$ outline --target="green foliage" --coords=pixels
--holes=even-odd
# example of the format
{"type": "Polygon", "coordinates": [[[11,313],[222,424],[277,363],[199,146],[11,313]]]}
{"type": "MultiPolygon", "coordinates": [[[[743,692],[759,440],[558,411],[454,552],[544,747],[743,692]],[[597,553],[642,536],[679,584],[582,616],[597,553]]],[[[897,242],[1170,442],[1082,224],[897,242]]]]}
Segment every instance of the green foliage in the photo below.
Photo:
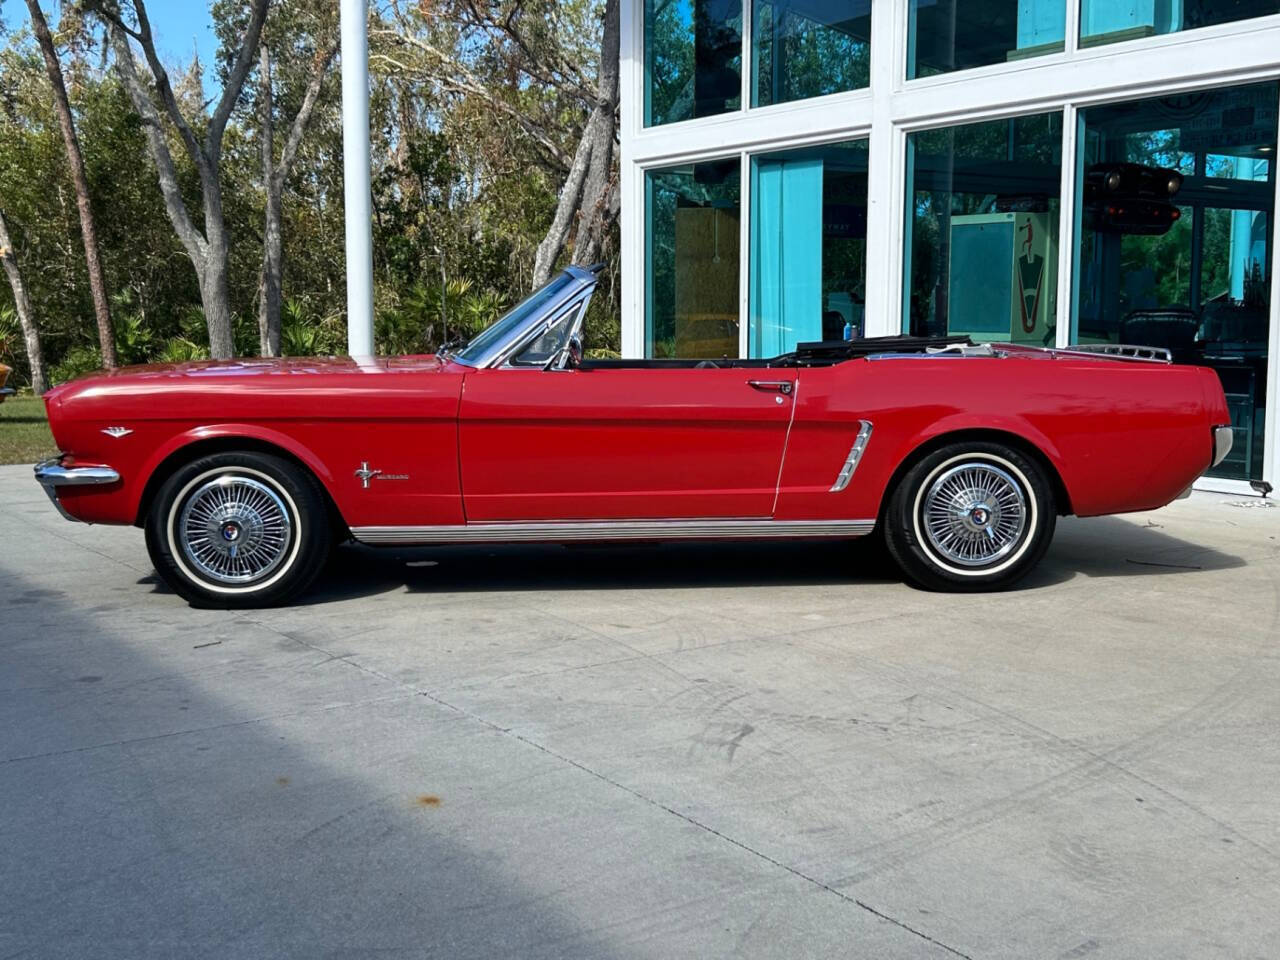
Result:
{"type": "Polygon", "coordinates": [[[80,343],[66,351],[58,362],[51,367],[50,378],[52,385],[60,384],[101,369],[101,356],[98,347],[80,343]]]}
{"type": "MultiPolygon", "coordinates": [[[[582,98],[535,77],[534,57],[566,65],[589,82],[598,57],[600,0],[498,0],[480,7],[521,24],[528,47],[459,26],[467,3],[441,0],[437,17],[415,10],[398,21],[387,7],[372,14],[371,108],[377,343],[385,353],[433,351],[445,340],[475,334],[529,291],[535,250],[550,223],[564,172],[517,120],[476,95],[451,89],[395,65],[411,58],[398,46],[394,57],[379,58],[384,38],[398,31],[436,44],[539,127],[562,155],[572,155],[585,115],[582,98]]],[[[113,69],[94,19],[78,5],[62,4],[58,38],[88,175],[122,363],[193,360],[208,356],[207,335],[195,273],[167,217],[141,123],[113,69]]],[[[0,194],[36,312],[52,383],[97,369],[96,333],[73,193],[44,63],[28,30],[0,34],[0,194]]],[[[338,73],[331,71],[285,187],[282,351],[292,356],[346,352],[342,140],[338,73]]],[[[255,67],[225,135],[222,170],[223,204],[231,250],[228,278],[236,353],[259,354],[258,307],[265,198],[262,183],[260,86],[255,67]]],[[[273,58],[274,153],[278,159],[316,57],[333,39],[337,8],[326,0],[272,4],[264,36],[273,58]]],[[[226,43],[237,41],[243,29],[244,5],[218,0],[210,8],[224,50],[215,62],[178,64],[170,72],[183,109],[198,121],[209,109],[200,102],[203,72],[227,73],[226,43]]],[[[618,348],[616,268],[588,317],[589,347],[618,348]]],[[[0,359],[14,367],[14,381],[26,379],[25,353],[8,285],[0,280],[0,359]]],[[[166,130],[184,197],[197,225],[203,221],[199,179],[174,129],[166,130]]],[[[162,49],[181,42],[161,36],[162,49]]]]}
{"type": "Polygon", "coordinates": [[[22,355],[23,344],[21,326],[15,309],[10,306],[0,306],[0,362],[14,369],[22,355]]]}
{"type": "Polygon", "coordinates": [[[144,363],[151,359],[157,346],[155,336],[142,314],[123,314],[116,312],[114,319],[115,340],[118,359],[121,365],[138,364],[144,363]]]}
{"type": "Polygon", "coordinates": [[[169,363],[183,363],[208,359],[209,353],[207,347],[181,336],[172,338],[166,342],[155,358],[158,362],[169,363]]]}
{"type": "Polygon", "coordinates": [[[456,279],[434,284],[418,281],[411,285],[396,305],[378,312],[375,323],[375,339],[380,353],[388,354],[406,354],[436,351],[445,342],[472,337],[493,323],[501,314],[506,305],[501,295],[492,289],[476,290],[469,280],[456,279]]]}
{"type": "Polygon", "coordinates": [[[297,298],[286,301],[282,306],[281,351],[284,356],[329,356],[345,353],[345,329],[336,315],[321,317],[309,312],[305,302],[297,298]]]}

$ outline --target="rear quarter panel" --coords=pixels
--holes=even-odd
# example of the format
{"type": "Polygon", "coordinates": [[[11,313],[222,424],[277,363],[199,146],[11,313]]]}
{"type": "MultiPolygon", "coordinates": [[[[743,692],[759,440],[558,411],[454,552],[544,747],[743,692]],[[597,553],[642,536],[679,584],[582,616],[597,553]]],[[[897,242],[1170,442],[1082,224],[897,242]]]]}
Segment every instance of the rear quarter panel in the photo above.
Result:
{"type": "Polygon", "coordinates": [[[1038,449],[1059,473],[1068,495],[1070,512],[1084,516],[1152,509],[1170,502],[1209,466],[1214,403],[1205,375],[1213,372],[1197,368],[1104,360],[1045,357],[860,359],[832,367],[802,370],[797,388],[797,408],[781,479],[776,514],[780,519],[875,518],[896,469],[921,446],[949,433],[992,429],[1016,437],[1038,449]],[[829,491],[851,447],[861,419],[872,421],[874,433],[851,484],[841,494],[829,491]]]}

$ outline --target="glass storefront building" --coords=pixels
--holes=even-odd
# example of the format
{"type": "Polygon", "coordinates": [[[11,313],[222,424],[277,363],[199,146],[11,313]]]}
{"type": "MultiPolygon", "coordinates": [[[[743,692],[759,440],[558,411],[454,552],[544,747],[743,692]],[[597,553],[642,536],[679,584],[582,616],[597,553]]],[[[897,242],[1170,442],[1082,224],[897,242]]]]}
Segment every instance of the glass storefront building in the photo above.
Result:
{"type": "Polygon", "coordinates": [[[1212,367],[1222,380],[1237,432],[1234,453],[1204,485],[1247,493],[1253,480],[1279,484],[1280,307],[1273,293],[1277,123],[1280,106],[1280,0],[680,0],[623,0],[623,345],[629,355],[660,357],[771,357],[802,341],[903,333],[945,334],[1064,347],[1077,343],[1136,343],[1168,348],[1176,361],[1212,367]]]}

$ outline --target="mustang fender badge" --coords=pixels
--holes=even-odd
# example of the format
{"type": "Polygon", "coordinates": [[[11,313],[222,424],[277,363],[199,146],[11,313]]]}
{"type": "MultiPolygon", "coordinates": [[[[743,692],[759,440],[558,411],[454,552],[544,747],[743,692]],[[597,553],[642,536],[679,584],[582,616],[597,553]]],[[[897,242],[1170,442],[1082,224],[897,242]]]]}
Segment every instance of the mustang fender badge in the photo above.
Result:
{"type": "Polygon", "coordinates": [[[360,468],[354,472],[354,476],[361,480],[364,489],[369,489],[372,480],[385,481],[406,481],[410,479],[409,474],[388,474],[378,469],[370,469],[367,461],[362,463],[360,468]]]}
{"type": "Polygon", "coordinates": [[[135,432],[128,428],[120,426],[114,426],[101,430],[102,433],[117,439],[122,438],[135,432]]]}

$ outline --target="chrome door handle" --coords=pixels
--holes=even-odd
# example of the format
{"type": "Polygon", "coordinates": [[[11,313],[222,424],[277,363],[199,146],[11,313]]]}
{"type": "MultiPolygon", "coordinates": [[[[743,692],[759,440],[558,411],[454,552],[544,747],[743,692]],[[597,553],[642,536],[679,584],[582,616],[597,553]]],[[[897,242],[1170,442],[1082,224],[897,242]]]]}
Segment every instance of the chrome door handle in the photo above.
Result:
{"type": "Polygon", "coordinates": [[[754,389],[769,392],[776,392],[786,395],[790,395],[793,391],[793,383],[790,381],[771,381],[749,380],[748,385],[754,389]]]}

